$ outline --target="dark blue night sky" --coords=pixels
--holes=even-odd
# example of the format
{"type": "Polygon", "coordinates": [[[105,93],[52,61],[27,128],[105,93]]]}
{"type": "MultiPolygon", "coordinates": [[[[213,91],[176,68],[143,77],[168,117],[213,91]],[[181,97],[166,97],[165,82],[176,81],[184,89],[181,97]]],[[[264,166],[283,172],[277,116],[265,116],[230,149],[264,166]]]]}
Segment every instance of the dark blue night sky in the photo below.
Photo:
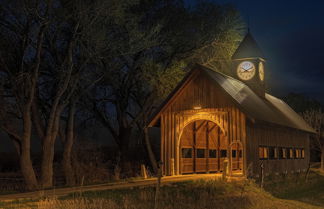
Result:
{"type": "Polygon", "coordinates": [[[290,92],[303,93],[324,103],[324,0],[318,0],[307,1],[303,0],[268,0],[264,1],[258,0],[214,0],[219,3],[232,3],[240,10],[246,22],[249,20],[250,30],[267,58],[267,69],[268,83],[273,94],[277,96],[283,96],[290,92]]]}

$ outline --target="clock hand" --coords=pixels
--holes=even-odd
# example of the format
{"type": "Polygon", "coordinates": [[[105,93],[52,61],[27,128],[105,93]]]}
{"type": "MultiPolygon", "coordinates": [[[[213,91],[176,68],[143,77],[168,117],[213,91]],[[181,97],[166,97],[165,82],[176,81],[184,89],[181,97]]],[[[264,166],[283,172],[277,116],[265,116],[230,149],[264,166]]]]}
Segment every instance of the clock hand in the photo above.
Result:
{"type": "Polygon", "coordinates": [[[248,71],[252,68],[254,67],[252,65],[250,68],[246,69],[242,67],[240,68],[243,69],[245,72],[248,71]]]}
{"type": "Polygon", "coordinates": [[[254,67],[252,65],[251,67],[246,70],[249,70],[254,67]]]}
{"type": "Polygon", "coordinates": [[[241,70],[242,68],[245,73],[248,69],[246,69],[242,67],[241,66],[241,70]]]}
{"type": "Polygon", "coordinates": [[[243,67],[243,72],[249,72],[250,67],[249,69],[244,69],[243,67]]]}

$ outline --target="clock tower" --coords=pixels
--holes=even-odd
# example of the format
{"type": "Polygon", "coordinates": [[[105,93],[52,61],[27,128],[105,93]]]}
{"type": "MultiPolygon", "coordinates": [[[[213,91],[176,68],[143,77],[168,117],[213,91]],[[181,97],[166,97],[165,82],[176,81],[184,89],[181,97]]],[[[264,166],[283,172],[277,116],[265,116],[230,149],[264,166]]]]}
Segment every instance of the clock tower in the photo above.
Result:
{"type": "Polygon", "coordinates": [[[262,97],[266,96],[265,95],[265,86],[264,82],[265,74],[264,70],[265,66],[265,59],[263,54],[261,50],[253,37],[249,31],[233,55],[232,58],[232,68],[234,77],[243,82],[247,85],[257,94],[262,97]]]}

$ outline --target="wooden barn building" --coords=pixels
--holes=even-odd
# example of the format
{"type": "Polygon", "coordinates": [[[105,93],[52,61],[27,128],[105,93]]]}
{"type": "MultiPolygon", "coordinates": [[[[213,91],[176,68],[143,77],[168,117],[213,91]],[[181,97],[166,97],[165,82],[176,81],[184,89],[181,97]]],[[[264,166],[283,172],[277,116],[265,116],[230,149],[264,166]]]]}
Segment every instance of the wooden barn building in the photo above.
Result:
{"type": "Polygon", "coordinates": [[[163,175],[178,175],[194,173],[200,173],[223,172],[225,161],[228,166],[227,170],[229,175],[239,174],[249,176],[256,176],[260,174],[260,168],[263,164],[265,174],[303,172],[308,168],[309,160],[309,136],[315,132],[302,118],[283,101],[265,92],[264,78],[267,73],[266,62],[262,53],[253,37],[248,33],[232,57],[232,71],[233,77],[217,72],[200,65],[195,65],[169,96],[161,105],[150,121],[149,127],[158,127],[160,131],[160,157],[163,175]]]}

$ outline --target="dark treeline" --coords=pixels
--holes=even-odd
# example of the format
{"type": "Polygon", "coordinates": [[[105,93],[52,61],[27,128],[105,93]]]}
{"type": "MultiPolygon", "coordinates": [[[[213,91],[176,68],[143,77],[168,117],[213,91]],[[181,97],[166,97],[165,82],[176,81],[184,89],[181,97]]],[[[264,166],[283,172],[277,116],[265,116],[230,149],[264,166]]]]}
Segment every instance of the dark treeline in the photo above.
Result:
{"type": "Polygon", "coordinates": [[[309,125],[313,127],[317,134],[310,137],[310,144],[311,154],[310,152],[311,161],[316,162],[321,162],[321,170],[324,171],[324,106],[320,102],[305,95],[300,93],[290,93],[282,99],[292,108],[302,116],[309,125]]]}
{"type": "Polygon", "coordinates": [[[42,0],[9,0],[0,2],[0,104],[0,130],[7,135],[15,146],[20,170],[28,190],[52,187],[55,173],[53,168],[54,156],[59,154],[54,146],[58,141],[63,147],[60,165],[63,171],[66,185],[76,185],[76,170],[72,161],[72,154],[79,137],[78,130],[87,128],[89,123],[101,125],[108,131],[116,145],[115,156],[119,163],[122,173],[126,163],[129,159],[128,152],[132,139],[141,140],[146,147],[145,155],[150,159],[152,168],[156,171],[156,161],[147,134],[146,124],[149,117],[158,105],[180,80],[186,71],[185,67],[196,62],[209,66],[216,70],[228,68],[230,57],[243,35],[244,25],[237,10],[232,5],[223,5],[199,0],[194,8],[189,8],[180,0],[42,0]],[[32,158],[31,145],[35,139],[41,143],[39,169],[35,169],[35,159],[32,158]]]}

